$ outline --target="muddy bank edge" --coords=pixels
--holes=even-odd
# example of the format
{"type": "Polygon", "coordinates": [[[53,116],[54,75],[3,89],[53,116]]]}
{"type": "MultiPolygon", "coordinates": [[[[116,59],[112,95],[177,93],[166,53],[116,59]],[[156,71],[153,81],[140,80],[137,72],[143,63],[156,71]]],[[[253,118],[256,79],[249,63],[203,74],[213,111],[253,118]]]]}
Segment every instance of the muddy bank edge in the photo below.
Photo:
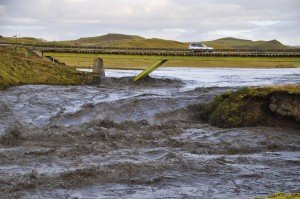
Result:
{"type": "Polygon", "coordinates": [[[244,88],[234,92],[227,92],[216,97],[213,101],[206,105],[200,115],[201,119],[207,121],[212,125],[227,128],[253,126],[263,126],[284,127],[300,129],[300,85],[286,85],[284,86],[272,86],[260,88],[261,87],[249,88],[244,88]]]}

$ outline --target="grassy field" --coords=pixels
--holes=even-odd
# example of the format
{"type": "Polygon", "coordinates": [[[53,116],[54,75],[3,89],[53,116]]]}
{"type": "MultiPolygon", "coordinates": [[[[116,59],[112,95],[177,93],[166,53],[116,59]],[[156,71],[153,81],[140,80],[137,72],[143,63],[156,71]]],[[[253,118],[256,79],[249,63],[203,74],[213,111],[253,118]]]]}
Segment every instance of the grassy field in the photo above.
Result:
{"type": "Polygon", "coordinates": [[[135,69],[143,69],[149,66],[158,60],[165,59],[170,60],[161,67],[172,67],[170,66],[179,67],[246,67],[263,68],[286,67],[300,67],[300,57],[219,57],[203,56],[199,57],[173,56],[153,56],[131,55],[114,55],[94,54],[90,54],[58,53],[44,53],[44,55],[51,56],[60,61],[70,66],[78,68],[88,68],[92,67],[93,61],[94,58],[99,57],[104,59],[104,64],[105,68],[135,69]]]}
{"type": "Polygon", "coordinates": [[[13,48],[5,47],[0,47],[0,90],[4,89],[10,86],[26,84],[48,84],[67,85],[84,84],[84,75],[80,74],[74,70],[74,68],[63,66],[57,64],[53,64],[48,61],[35,56],[35,55],[29,53],[26,49],[18,48],[16,52],[13,48]]]}

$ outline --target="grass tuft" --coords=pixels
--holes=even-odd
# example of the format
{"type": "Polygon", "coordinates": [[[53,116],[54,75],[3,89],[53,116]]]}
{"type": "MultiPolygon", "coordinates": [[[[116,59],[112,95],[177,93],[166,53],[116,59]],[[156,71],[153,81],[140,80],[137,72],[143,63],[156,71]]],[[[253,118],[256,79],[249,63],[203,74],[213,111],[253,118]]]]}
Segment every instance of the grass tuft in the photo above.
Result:
{"type": "Polygon", "coordinates": [[[213,101],[206,105],[201,117],[212,125],[226,128],[248,126],[259,126],[263,125],[270,126],[285,126],[291,122],[292,124],[299,125],[299,122],[295,121],[299,117],[299,113],[295,112],[290,114],[288,111],[299,108],[300,96],[300,85],[283,85],[281,86],[255,87],[256,88],[244,88],[235,92],[227,92],[216,97],[213,101]],[[271,106],[276,108],[271,109],[271,106]],[[286,117],[286,115],[290,116],[292,117],[286,117]],[[282,98],[284,102],[282,103],[282,98]]]}
{"type": "Polygon", "coordinates": [[[25,84],[33,84],[68,85],[74,85],[83,83],[84,75],[80,74],[73,68],[52,63],[46,60],[40,58],[33,54],[32,54],[23,48],[19,48],[16,50],[10,47],[0,47],[0,89],[4,89],[10,86],[20,85],[25,84]]]}
{"type": "Polygon", "coordinates": [[[259,197],[255,199],[300,199],[300,193],[293,193],[289,194],[283,193],[275,193],[277,194],[273,194],[267,197],[262,197],[264,198],[259,197]]]}

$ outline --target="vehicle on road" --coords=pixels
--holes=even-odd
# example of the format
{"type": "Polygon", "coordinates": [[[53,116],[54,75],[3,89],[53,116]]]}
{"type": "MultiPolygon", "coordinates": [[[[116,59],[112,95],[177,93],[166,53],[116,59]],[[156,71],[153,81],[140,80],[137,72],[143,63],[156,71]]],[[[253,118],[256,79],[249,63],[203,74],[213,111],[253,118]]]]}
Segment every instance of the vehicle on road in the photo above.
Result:
{"type": "Polygon", "coordinates": [[[213,52],[214,49],[211,47],[209,47],[201,43],[190,43],[188,49],[192,52],[213,52]]]}

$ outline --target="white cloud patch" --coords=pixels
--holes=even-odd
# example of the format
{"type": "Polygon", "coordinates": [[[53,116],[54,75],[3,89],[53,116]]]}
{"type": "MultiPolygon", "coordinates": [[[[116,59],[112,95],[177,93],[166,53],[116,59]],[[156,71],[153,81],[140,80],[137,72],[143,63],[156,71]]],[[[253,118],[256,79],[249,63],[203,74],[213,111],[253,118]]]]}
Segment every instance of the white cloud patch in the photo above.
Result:
{"type": "Polygon", "coordinates": [[[281,21],[272,21],[264,20],[266,21],[261,20],[263,21],[250,21],[250,23],[260,26],[267,26],[275,24],[281,21]]]}
{"type": "Polygon", "coordinates": [[[35,25],[37,24],[37,20],[36,19],[28,18],[6,18],[7,22],[14,24],[30,25],[35,25]]]}
{"type": "Polygon", "coordinates": [[[186,33],[190,31],[188,30],[176,28],[164,28],[163,31],[175,32],[180,33],[186,33]]]}
{"type": "Polygon", "coordinates": [[[100,24],[105,22],[103,20],[91,19],[67,19],[65,20],[61,20],[62,23],[77,24],[77,23],[82,24],[100,24]]]}

